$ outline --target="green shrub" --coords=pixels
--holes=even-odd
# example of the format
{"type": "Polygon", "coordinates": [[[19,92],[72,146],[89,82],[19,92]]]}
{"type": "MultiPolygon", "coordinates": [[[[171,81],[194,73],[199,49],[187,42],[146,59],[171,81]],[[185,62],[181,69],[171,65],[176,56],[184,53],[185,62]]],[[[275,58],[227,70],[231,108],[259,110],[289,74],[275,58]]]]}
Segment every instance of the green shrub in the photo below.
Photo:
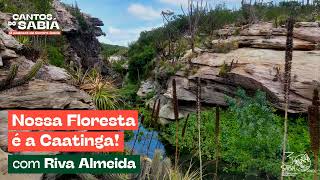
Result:
{"type": "MultiPolygon", "coordinates": [[[[241,173],[245,174],[252,173],[258,175],[261,173],[266,173],[271,177],[277,177],[280,172],[281,158],[282,124],[283,120],[280,116],[276,115],[271,107],[267,102],[265,93],[258,91],[253,98],[246,96],[244,90],[238,90],[236,99],[228,99],[229,106],[228,110],[222,111],[221,115],[221,159],[224,163],[222,169],[226,172],[241,173]]],[[[201,145],[203,157],[209,161],[214,160],[215,154],[214,134],[215,110],[206,110],[201,113],[201,127],[202,135],[201,139],[202,143],[201,145]]],[[[295,122],[291,120],[289,127],[289,142],[288,151],[299,154],[307,151],[309,147],[309,142],[308,129],[306,124],[306,120],[302,118],[298,118],[295,122]]],[[[189,119],[184,140],[180,139],[179,146],[181,149],[181,154],[185,153],[189,154],[197,151],[197,124],[196,115],[192,114],[189,119]]],[[[176,126],[173,122],[168,128],[164,129],[163,137],[171,144],[175,145],[175,138],[176,126]]],[[[182,127],[179,131],[180,135],[182,127]]]]}
{"type": "Polygon", "coordinates": [[[215,40],[215,42],[213,42],[211,47],[213,52],[220,53],[227,53],[233,50],[238,49],[239,45],[238,41],[236,40],[228,39],[226,40],[215,40]]]}
{"type": "Polygon", "coordinates": [[[127,84],[119,90],[119,95],[121,99],[125,102],[126,102],[126,104],[130,106],[134,106],[135,105],[138,98],[137,96],[137,92],[139,88],[139,84],[132,83],[128,83],[130,84],[127,84]]]}
{"type": "Polygon", "coordinates": [[[126,60],[120,60],[118,61],[112,62],[111,66],[114,71],[118,73],[123,77],[124,77],[127,71],[127,68],[126,70],[125,66],[127,62],[126,60]]]}
{"type": "Polygon", "coordinates": [[[122,56],[126,57],[128,52],[128,48],[122,46],[114,45],[107,44],[101,43],[101,47],[102,47],[101,53],[106,61],[107,60],[108,60],[110,56],[115,55],[122,56]]]}
{"type": "Polygon", "coordinates": [[[129,79],[134,82],[138,81],[136,80],[142,80],[152,69],[152,65],[153,67],[152,61],[155,57],[155,49],[150,46],[146,46],[148,47],[143,48],[143,50],[136,52],[134,52],[134,55],[130,57],[129,62],[128,72],[129,74],[129,79]]]}
{"type": "Polygon", "coordinates": [[[49,45],[46,49],[47,50],[47,54],[48,58],[50,64],[58,67],[63,67],[65,62],[64,60],[64,56],[60,47],[56,47],[56,46],[49,45]]]}

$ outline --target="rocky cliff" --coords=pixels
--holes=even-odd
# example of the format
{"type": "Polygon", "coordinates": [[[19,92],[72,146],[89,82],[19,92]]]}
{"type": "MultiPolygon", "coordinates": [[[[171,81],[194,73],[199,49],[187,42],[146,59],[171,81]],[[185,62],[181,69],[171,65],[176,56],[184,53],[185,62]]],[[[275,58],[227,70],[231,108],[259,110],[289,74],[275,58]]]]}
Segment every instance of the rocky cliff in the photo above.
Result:
{"type": "MultiPolygon", "coordinates": [[[[34,79],[27,84],[6,90],[0,92],[0,109],[90,109],[94,108],[89,95],[67,83],[70,78],[68,74],[64,69],[49,65],[45,65],[39,71],[34,79]]],[[[0,82],[6,79],[11,67],[18,64],[17,79],[20,79],[30,71],[35,62],[26,58],[23,54],[20,54],[21,49],[26,48],[13,37],[5,33],[6,29],[0,29],[0,44],[1,48],[0,53],[0,82]]]]}
{"type": "Polygon", "coordinates": [[[67,63],[73,61],[81,67],[85,69],[96,67],[99,67],[104,74],[108,74],[110,70],[103,62],[100,56],[101,47],[97,37],[101,36],[106,34],[99,28],[104,25],[102,21],[97,18],[91,16],[87,14],[80,12],[80,10],[75,7],[70,6],[62,3],[58,0],[53,1],[54,14],[62,29],[63,35],[66,37],[67,41],[65,53],[66,61],[67,63]]]}
{"type": "MultiPolygon", "coordinates": [[[[9,155],[2,151],[7,151],[7,110],[12,109],[95,109],[90,96],[69,83],[70,77],[66,70],[61,68],[50,65],[43,65],[34,78],[23,85],[3,90],[0,90],[0,159],[1,169],[6,166],[3,158],[9,155]]],[[[96,37],[103,34],[101,30],[97,27],[103,24],[97,19],[85,14],[85,18],[90,27],[96,31],[84,32],[77,25],[77,21],[66,10],[62,4],[58,1],[54,1],[55,12],[59,21],[63,26],[63,35],[67,38],[66,58],[67,62],[73,61],[85,68],[91,68],[103,61],[99,58],[100,49],[100,45],[96,37]]],[[[18,66],[16,78],[20,80],[27,75],[35,64],[35,60],[39,57],[32,58],[28,55],[32,49],[18,42],[16,38],[7,33],[11,30],[6,22],[12,18],[10,14],[0,12],[0,20],[1,24],[0,29],[0,85],[6,80],[13,66],[18,66]]],[[[10,175],[4,176],[0,173],[0,179],[41,179],[41,175],[29,175],[21,177],[21,175],[10,175]]]]}
{"type": "MultiPolygon", "coordinates": [[[[178,95],[181,117],[194,110],[196,98],[196,79],[201,77],[202,95],[201,100],[204,105],[215,106],[215,105],[226,106],[226,97],[234,97],[237,88],[243,88],[249,92],[253,92],[259,89],[265,92],[270,102],[279,110],[284,110],[284,104],[283,81],[286,33],[285,28],[274,28],[272,23],[260,23],[245,27],[227,27],[216,32],[223,38],[218,40],[214,40],[209,44],[209,48],[201,51],[197,57],[191,58],[191,65],[195,73],[180,71],[168,80],[167,87],[160,96],[162,105],[161,103],[160,117],[163,124],[168,122],[164,120],[173,120],[174,118],[171,102],[172,96],[171,82],[174,77],[177,82],[177,95],[178,95]],[[232,44],[232,51],[225,53],[217,53],[216,51],[224,47],[227,44],[232,44]],[[223,69],[233,64],[229,72],[222,74],[223,69]]],[[[319,49],[320,37],[320,30],[319,23],[309,22],[301,22],[296,24],[294,32],[294,47],[292,71],[292,86],[290,90],[290,105],[289,109],[290,113],[306,113],[307,106],[311,104],[312,93],[314,88],[320,86],[320,53],[319,49]]],[[[148,94],[153,88],[151,79],[141,85],[138,95],[148,94]]],[[[153,102],[152,100],[149,107],[152,107],[153,102]]]]}

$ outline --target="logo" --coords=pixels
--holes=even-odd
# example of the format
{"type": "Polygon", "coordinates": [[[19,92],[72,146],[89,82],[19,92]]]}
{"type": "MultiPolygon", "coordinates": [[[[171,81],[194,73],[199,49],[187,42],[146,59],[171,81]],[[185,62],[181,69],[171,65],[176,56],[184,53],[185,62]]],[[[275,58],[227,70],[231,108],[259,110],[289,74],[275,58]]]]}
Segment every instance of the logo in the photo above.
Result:
{"type": "Polygon", "coordinates": [[[10,35],[61,35],[60,27],[58,22],[55,17],[51,14],[13,14],[12,16],[12,20],[8,22],[8,26],[15,30],[9,32],[10,35]]]}
{"type": "Polygon", "coordinates": [[[307,172],[309,172],[309,170],[311,167],[311,161],[307,153],[298,155],[295,156],[293,152],[286,152],[288,161],[286,162],[281,166],[282,170],[283,176],[295,176],[300,173],[307,172]]]}

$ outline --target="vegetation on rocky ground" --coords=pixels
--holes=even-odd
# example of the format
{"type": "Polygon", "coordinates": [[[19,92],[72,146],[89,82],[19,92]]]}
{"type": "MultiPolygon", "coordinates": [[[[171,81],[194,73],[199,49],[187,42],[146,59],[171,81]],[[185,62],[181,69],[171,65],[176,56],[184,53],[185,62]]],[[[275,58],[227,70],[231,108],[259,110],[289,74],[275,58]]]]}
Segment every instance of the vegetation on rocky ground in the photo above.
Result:
{"type": "MultiPolygon", "coordinates": [[[[248,97],[243,90],[239,90],[237,99],[229,99],[229,108],[221,112],[221,147],[220,154],[221,163],[220,170],[224,173],[240,173],[251,174],[262,177],[277,177],[280,172],[281,158],[281,148],[282,126],[283,118],[275,113],[273,109],[268,103],[264,92],[258,91],[254,97],[248,97]]],[[[215,126],[215,109],[209,109],[201,112],[201,129],[202,133],[201,140],[202,157],[208,162],[215,160],[215,146],[214,142],[215,126]]],[[[308,152],[310,148],[307,120],[300,116],[299,118],[290,120],[288,144],[287,150],[298,154],[308,152]]],[[[180,137],[179,142],[179,146],[182,154],[196,153],[198,148],[197,143],[197,119],[194,113],[189,119],[184,138],[180,137]]],[[[167,141],[174,146],[175,140],[176,127],[174,123],[163,129],[162,137],[167,141]]],[[[178,131],[182,134],[182,127],[178,131]]],[[[215,166],[212,164],[206,167],[211,166],[215,166]]]]}
{"type": "Polygon", "coordinates": [[[104,59],[109,59],[110,56],[122,56],[127,57],[128,49],[128,48],[122,46],[106,44],[105,43],[101,43],[102,50],[101,53],[104,57],[104,59]]]}
{"type": "MultiPolygon", "coordinates": [[[[225,38],[223,37],[219,37],[216,30],[223,28],[226,25],[241,26],[260,21],[270,21],[274,22],[276,28],[286,24],[285,23],[289,14],[293,7],[295,12],[297,15],[297,21],[312,21],[319,20],[319,1],[314,1],[314,3],[308,5],[297,2],[288,1],[288,2],[283,1],[276,4],[272,2],[260,3],[256,3],[251,5],[245,4],[239,9],[233,10],[228,9],[225,5],[219,5],[214,8],[207,7],[205,11],[201,11],[201,19],[198,24],[198,30],[195,39],[195,43],[197,47],[205,47],[206,43],[211,41],[216,38],[225,38]]],[[[166,15],[167,21],[164,26],[148,31],[142,32],[138,40],[130,45],[128,52],[129,65],[128,69],[131,81],[140,81],[149,76],[151,70],[157,66],[157,61],[164,61],[174,62],[182,56],[186,50],[190,48],[186,41],[188,37],[188,21],[186,15],[180,15],[172,13],[165,13],[170,15],[166,15]]],[[[216,49],[220,52],[227,52],[233,49],[235,45],[223,44],[216,49]]]]}
{"type": "Polygon", "coordinates": [[[9,72],[4,80],[0,82],[0,91],[7,90],[8,90],[15,87],[23,85],[27,83],[33,79],[37,74],[42,67],[43,66],[43,62],[42,60],[38,60],[31,68],[28,72],[27,74],[20,78],[17,78],[17,74],[19,69],[19,65],[16,64],[12,65],[9,72]]]}
{"type": "Polygon", "coordinates": [[[0,0],[0,11],[4,12],[15,13],[50,13],[52,9],[51,2],[52,4],[52,0],[0,0]]]}

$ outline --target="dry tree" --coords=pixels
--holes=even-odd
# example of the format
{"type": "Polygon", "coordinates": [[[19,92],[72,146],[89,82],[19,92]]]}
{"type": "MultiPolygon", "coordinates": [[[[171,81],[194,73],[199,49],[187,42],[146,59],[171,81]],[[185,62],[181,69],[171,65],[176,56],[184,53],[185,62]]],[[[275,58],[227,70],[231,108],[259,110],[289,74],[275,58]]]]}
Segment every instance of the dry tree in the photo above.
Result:
{"type": "Polygon", "coordinates": [[[188,0],[188,2],[187,13],[181,5],[181,9],[185,17],[186,16],[188,19],[188,26],[189,24],[188,31],[188,35],[189,35],[188,39],[193,53],[195,53],[195,43],[196,37],[198,30],[199,22],[201,18],[203,13],[205,13],[207,8],[207,4],[204,4],[202,0],[199,2],[198,0],[195,4],[194,0],[188,0]]]}
{"type": "Polygon", "coordinates": [[[312,151],[314,156],[314,180],[318,180],[318,159],[320,142],[319,139],[320,132],[319,131],[319,119],[320,121],[319,112],[319,104],[320,106],[319,99],[319,93],[317,89],[314,90],[312,105],[311,104],[308,108],[308,121],[310,137],[312,151]]]}
{"type": "MultiPolygon", "coordinates": [[[[292,64],[293,44],[293,33],[294,25],[295,21],[293,16],[288,17],[287,26],[287,37],[286,44],[285,61],[285,65],[284,84],[284,90],[285,110],[284,129],[283,139],[282,156],[282,166],[285,164],[286,154],[286,148],[288,132],[288,121],[287,123],[288,119],[289,99],[289,92],[291,84],[291,70],[292,64]]],[[[282,167],[281,177],[281,180],[283,180],[284,170],[282,167]]]]}

